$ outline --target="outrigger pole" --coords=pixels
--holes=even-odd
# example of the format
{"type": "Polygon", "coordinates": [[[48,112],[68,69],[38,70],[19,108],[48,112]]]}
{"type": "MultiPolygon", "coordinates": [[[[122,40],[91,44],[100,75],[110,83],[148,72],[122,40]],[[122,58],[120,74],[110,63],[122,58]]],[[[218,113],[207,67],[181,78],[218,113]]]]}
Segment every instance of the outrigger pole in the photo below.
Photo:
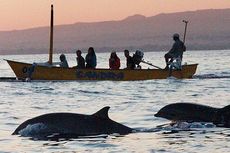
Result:
{"type": "Polygon", "coordinates": [[[188,21],[185,20],[181,21],[185,23],[185,28],[184,33],[183,42],[185,45],[185,40],[187,31],[187,27],[188,21]]]}
{"type": "Polygon", "coordinates": [[[51,5],[51,13],[50,28],[50,42],[49,55],[49,59],[48,63],[51,65],[52,65],[53,59],[53,5],[51,5]]]}

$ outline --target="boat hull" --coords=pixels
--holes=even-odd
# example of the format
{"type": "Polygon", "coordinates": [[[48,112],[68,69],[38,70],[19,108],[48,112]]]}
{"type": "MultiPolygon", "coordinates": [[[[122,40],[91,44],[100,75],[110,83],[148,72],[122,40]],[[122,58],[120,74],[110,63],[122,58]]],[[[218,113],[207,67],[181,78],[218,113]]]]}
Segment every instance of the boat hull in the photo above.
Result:
{"type": "MultiPolygon", "coordinates": [[[[121,69],[117,70],[105,69],[82,69],[70,68],[52,67],[36,65],[25,63],[8,60],[6,60],[14,72],[17,78],[19,79],[23,79],[30,78],[33,80],[103,80],[126,81],[144,80],[159,79],[165,79],[169,77],[169,72],[168,70],[156,69],[147,69],[135,70],[121,69]]],[[[172,76],[179,79],[188,78],[192,78],[196,71],[197,67],[198,64],[192,64],[190,65],[184,65],[181,70],[173,70],[171,74],[171,76],[172,76]]]]}

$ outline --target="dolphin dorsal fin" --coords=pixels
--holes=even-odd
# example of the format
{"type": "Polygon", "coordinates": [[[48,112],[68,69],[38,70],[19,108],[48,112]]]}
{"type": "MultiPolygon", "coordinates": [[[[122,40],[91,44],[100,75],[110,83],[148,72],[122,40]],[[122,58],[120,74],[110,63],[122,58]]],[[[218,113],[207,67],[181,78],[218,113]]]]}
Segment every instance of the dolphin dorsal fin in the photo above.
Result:
{"type": "Polygon", "coordinates": [[[111,107],[108,106],[104,107],[92,115],[94,116],[105,119],[106,119],[110,118],[108,116],[108,112],[110,108],[111,107]]]}
{"type": "Polygon", "coordinates": [[[228,105],[220,109],[221,112],[230,112],[230,105],[228,105]]]}

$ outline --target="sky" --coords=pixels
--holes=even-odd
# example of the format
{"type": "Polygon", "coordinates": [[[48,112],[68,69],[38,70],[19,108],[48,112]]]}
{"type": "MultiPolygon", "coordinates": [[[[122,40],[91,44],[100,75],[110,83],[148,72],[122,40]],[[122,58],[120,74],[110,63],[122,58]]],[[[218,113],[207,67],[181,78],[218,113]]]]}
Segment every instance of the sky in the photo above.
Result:
{"type": "Polygon", "coordinates": [[[55,25],[68,24],[72,24],[78,22],[94,22],[114,20],[121,20],[129,16],[136,14],[140,14],[146,16],[153,16],[162,13],[182,12],[187,11],[192,11],[204,9],[215,9],[230,8],[230,0],[0,0],[0,20],[1,18],[0,27],[0,31],[18,30],[23,29],[31,28],[35,27],[48,26],[50,22],[50,5],[54,3],[55,17],[55,25]]]}

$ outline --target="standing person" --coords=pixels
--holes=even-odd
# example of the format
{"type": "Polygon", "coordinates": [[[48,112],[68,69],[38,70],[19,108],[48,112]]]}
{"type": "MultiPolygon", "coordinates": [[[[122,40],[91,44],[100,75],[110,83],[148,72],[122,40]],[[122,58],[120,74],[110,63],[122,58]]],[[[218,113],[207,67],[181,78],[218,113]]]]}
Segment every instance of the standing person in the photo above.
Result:
{"type": "Polygon", "coordinates": [[[76,52],[77,58],[76,56],[77,63],[77,67],[78,69],[82,69],[85,68],[85,60],[81,55],[82,51],[81,53],[81,50],[77,50],[76,52]]]}
{"type": "Polygon", "coordinates": [[[132,57],[129,55],[129,51],[128,50],[124,50],[124,54],[126,58],[126,69],[135,69],[135,64],[132,57]]]}
{"type": "Polygon", "coordinates": [[[86,68],[96,68],[97,63],[96,56],[95,52],[93,47],[90,47],[88,50],[88,54],[87,54],[85,59],[86,61],[86,68]]]}
{"type": "Polygon", "coordinates": [[[60,62],[61,61],[59,65],[60,65],[60,67],[66,68],[70,67],[68,65],[67,59],[66,61],[66,56],[63,54],[61,54],[59,58],[60,58],[60,62]]]}
{"type": "Polygon", "coordinates": [[[172,61],[173,63],[173,59],[176,58],[180,58],[182,60],[183,53],[186,49],[186,48],[183,42],[180,40],[179,35],[180,34],[175,33],[173,36],[173,40],[175,41],[172,47],[169,52],[165,54],[164,58],[165,58],[166,65],[165,69],[169,69],[169,66],[172,61]]]}
{"type": "Polygon", "coordinates": [[[119,69],[120,67],[120,59],[117,55],[116,52],[112,52],[110,56],[109,63],[110,70],[111,69],[119,69]]]}

